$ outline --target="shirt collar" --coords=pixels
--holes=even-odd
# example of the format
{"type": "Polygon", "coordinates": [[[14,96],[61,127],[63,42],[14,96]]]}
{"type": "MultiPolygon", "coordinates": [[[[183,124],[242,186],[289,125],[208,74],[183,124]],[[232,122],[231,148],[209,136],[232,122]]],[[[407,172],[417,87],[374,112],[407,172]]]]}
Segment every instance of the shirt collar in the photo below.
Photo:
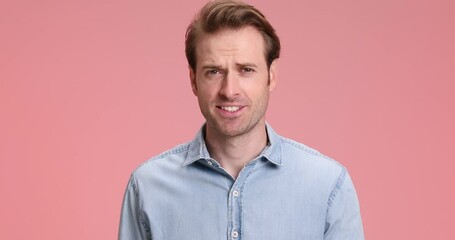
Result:
{"type": "MultiPolygon", "coordinates": [[[[185,160],[183,163],[183,167],[189,165],[199,160],[204,159],[210,159],[210,155],[207,149],[204,138],[205,132],[205,123],[198,132],[193,140],[189,144],[189,150],[185,160]]],[[[282,153],[281,138],[271,127],[267,122],[266,127],[268,139],[268,144],[261,153],[260,156],[263,157],[272,163],[276,165],[282,165],[282,153]]]]}
{"type": "Polygon", "coordinates": [[[189,144],[189,150],[185,160],[183,163],[183,167],[191,164],[198,160],[203,159],[210,159],[210,155],[207,149],[204,138],[205,132],[205,125],[206,127],[205,123],[198,132],[195,137],[189,144]]]}

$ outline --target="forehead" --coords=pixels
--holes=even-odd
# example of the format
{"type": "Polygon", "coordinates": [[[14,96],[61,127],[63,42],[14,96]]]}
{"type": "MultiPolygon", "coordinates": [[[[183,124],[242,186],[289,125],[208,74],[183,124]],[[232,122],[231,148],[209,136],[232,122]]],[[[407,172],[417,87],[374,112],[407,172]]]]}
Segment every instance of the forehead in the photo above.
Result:
{"type": "Polygon", "coordinates": [[[250,26],[247,26],[239,29],[223,29],[211,34],[203,34],[199,39],[196,45],[196,61],[199,62],[215,61],[219,58],[226,57],[242,58],[240,60],[261,62],[266,63],[264,40],[261,33],[255,28],[250,26]]]}

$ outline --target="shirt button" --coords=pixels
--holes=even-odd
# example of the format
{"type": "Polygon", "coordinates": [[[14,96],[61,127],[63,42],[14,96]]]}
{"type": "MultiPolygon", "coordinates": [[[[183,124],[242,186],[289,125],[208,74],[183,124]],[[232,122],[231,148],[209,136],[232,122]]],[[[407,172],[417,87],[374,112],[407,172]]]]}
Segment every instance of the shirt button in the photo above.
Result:
{"type": "Polygon", "coordinates": [[[233,196],[236,197],[240,196],[239,195],[239,192],[236,190],[233,191],[233,196]]]}
{"type": "Polygon", "coordinates": [[[214,164],[210,161],[206,162],[208,163],[208,165],[212,166],[214,164]]]}
{"type": "Polygon", "coordinates": [[[231,235],[233,238],[237,238],[239,234],[238,233],[236,230],[234,230],[231,235]]]}

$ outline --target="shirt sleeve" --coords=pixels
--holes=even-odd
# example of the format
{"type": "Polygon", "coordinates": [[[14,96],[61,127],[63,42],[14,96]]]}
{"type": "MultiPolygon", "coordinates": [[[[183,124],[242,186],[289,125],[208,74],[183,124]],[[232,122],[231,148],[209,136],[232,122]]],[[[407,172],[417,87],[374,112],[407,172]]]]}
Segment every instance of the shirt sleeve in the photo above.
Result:
{"type": "Polygon", "coordinates": [[[125,192],[121,212],[120,223],[119,227],[118,240],[131,240],[133,239],[138,240],[152,239],[150,234],[149,225],[143,216],[140,206],[140,201],[136,182],[133,176],[131,176],[129,183],[125,192]]]}
{"type": "Polygon", "coordinates": [[[329,198],[325,232],[324,236],[324,240],[363,240],[364,236],[359,204],[356,192],[352,181],[345,168],[341,173],[329,198]]]}

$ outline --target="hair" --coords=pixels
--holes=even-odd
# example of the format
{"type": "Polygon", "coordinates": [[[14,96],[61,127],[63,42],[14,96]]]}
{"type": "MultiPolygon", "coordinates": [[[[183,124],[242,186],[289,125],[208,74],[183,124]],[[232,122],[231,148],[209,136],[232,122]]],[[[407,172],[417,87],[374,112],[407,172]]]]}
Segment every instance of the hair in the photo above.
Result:
{"type": "Polygon", "coordinates": [[[247,26],[251,26],[257,29],[262,35],[265,47],[264,52],[268,68],[275,59],[279,58],[280,52],[280,42],[272,25],[268,22],[263,14],[259,10],[252,6],[242,2],[234,0],[214,0],[206,4],[195,17],[187,29],[185,37],[185,52],[188,63],[193,70],[196,71],[196,48],[197,42],[201,35],[206,34],[213,34],[224,29],[240,29],[247,26]]]}

